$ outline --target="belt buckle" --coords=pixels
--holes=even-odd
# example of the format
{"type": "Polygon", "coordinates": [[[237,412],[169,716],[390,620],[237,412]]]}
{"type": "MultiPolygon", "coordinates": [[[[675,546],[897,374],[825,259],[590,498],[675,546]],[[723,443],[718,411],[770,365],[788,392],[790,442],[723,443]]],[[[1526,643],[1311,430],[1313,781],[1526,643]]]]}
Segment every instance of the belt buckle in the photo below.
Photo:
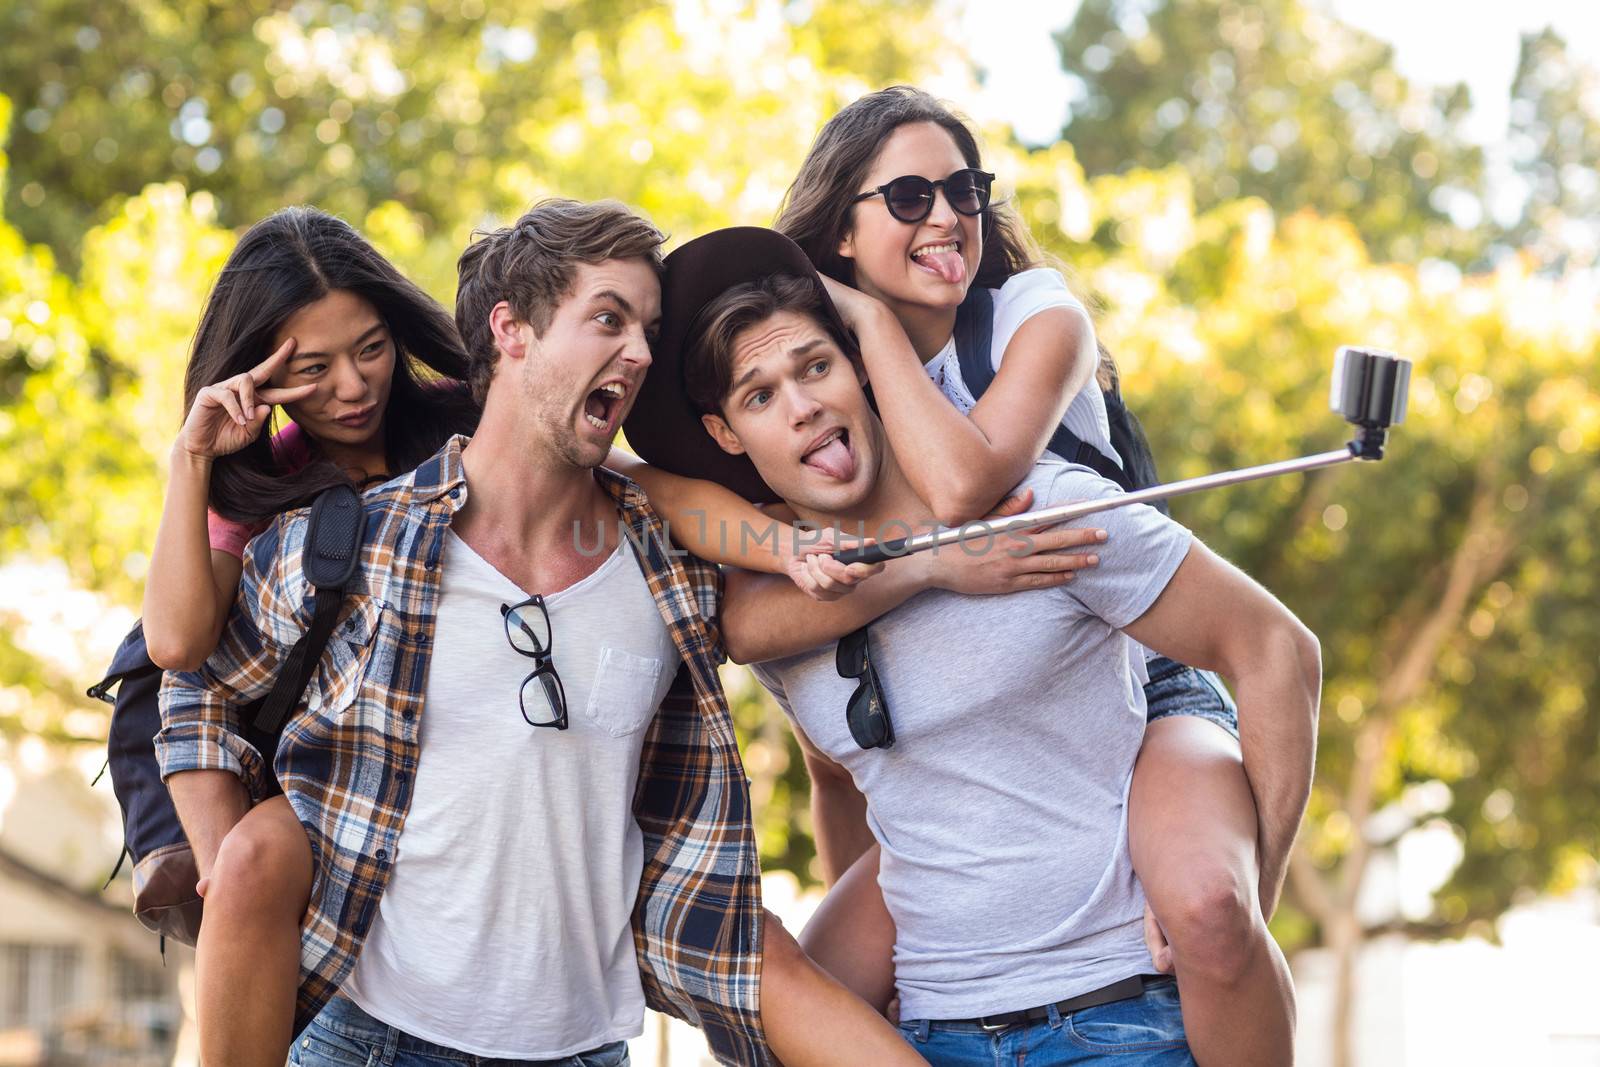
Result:
{"type": "Polygon", "coordinates": [[[977,1022],[981,1030],[991,1034],[1000,1032],[1014,1025],[1014,1021],[992,1022],[989,1020],[996,1017],[980,1017],[977,1022]]]}

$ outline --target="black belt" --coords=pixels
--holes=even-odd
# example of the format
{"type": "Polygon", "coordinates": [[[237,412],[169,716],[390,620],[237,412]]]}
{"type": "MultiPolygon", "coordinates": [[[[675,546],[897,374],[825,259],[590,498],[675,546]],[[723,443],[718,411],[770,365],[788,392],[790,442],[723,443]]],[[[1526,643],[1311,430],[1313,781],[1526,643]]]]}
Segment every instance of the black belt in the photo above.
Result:
{"type": "Polygon", "coordinates": [[[939,1020],[935,1022],[976,1025],[988,1032],[999,1031],[1015,1025],[1048,1020],[1051,1006],[1061,1017],[1074,1012],[1123,1000],[1137,998],[1144,994],[1147,981],[1154,981],[1164,977],[1159,975],[1135,975],[1096,990],[1049,1005],[1045,1005],[971,1019],[957,1020],[939,1020]]]}

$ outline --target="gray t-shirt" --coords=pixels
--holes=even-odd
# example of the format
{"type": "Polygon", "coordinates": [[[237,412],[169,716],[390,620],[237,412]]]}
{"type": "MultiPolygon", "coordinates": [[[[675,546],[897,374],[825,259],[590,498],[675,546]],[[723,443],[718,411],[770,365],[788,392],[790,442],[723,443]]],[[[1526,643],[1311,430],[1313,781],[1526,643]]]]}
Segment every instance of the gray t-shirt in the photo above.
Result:
{"type": "MultiPolygon", "coordinates": [[[[1083,519],[1110,532],[1099,563],[1060,588],[986,597],[927,591],[872,624],[869,645],[898,738],[892,749],[861,750],[851,738],[844,709],[856,682],[837,675],[834,645],[757,666],[756,673],[819,749],[846,768],[867,800],[869,826],[882,847],[880,886],[897,928],[894,958],[902,1019],[956,1019],[1020,1009],[1081,994],[1153,968],[1142,939],[1143,898],[1127,850],[1126,796],[1145,725],[1144,660],[1136,644],[1117,629],[1139,618],[1159,596],[1191,545],[1190,533],[1146,505],[1132,505],[1083,519]]],[[[1034,489],[1038,507],[1120,493],[1114,484],[1083,468],[1045,458],[1022,484],[1034,489]]]]}

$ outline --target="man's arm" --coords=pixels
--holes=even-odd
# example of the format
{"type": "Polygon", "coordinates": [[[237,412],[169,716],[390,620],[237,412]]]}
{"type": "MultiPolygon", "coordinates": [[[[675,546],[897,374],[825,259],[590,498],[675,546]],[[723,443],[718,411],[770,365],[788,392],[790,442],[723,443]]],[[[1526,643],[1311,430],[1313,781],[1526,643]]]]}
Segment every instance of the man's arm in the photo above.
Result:
{"type": "MultiPolygon", "coordinates": [[[[927,553],[891,561],[874,580],[861,582],[849,596],[826,602],[815,601],[787,578],[736,569],[724,570],[725,591],[721,607],[721,636],[728,656],[734,663],[756,663],[803,651],[836,639],[879,617],[931,585],[927,553]]],[[[828,556],[819,565],[841,585],[854,585],[849,568],[828,556]]],[[[851,567],[865,570],[865,564],[851,567]]]]}
{"type": "Polygon", "coordinates": [[[856,860],[876,843],[866,822],[866,801],[845,769],[820,751],[796,724],[795,730],[811,780],[811,802],[814,838],[825,884],[830,889],[856,860]]]}
{"type": "Polygon", "coordinates": [[[243,817],[250,807],[250,799],[241,779],[233,772],[216,770],[177,771],[167,779],[167,786],[180,821],[193,853],[199,878],[208,878],[224,837],[243,817]]]}
{"type": "Polygon", "coordinates": [[[1123,630],[1137,641],[1181,663],[1218,671],[1231,685],[1237,701],[1244,768],[1257,805],[1263,913],[1270,916],[1281,891],[1290,852],[1308,800],[1314,764],[1321,677],[1320,645],[1315,636],[1269,592],[1195,540],[1168,584],[1149,610],[1123,630]]]}
{"type": "MultiPolygon", "coordinates": [[[[872,567],[862,564],[844,565],[830,555],[807,556],[806,566],[815,571],[812,584],[836,598],[823,601],[802,592],[797,584],[777,576],[725,568],[721,625],[727,656],[736,663],[755,663],[803,652],[840,638],[899,606],[910,597],[933,587],[971,595],[992,595],[1058,586],[1070,581],[1076,570],[1092,565],[1104,533],[1092,528],[1059,525],[1053,528],[992,536],[986,543],[954,546],[903,556],[872,567]]],[[[1022,490],[1007,498],[989,518],[1001,518],[1024,511],[1033,500],[1032,490],[1022,490]]]]}

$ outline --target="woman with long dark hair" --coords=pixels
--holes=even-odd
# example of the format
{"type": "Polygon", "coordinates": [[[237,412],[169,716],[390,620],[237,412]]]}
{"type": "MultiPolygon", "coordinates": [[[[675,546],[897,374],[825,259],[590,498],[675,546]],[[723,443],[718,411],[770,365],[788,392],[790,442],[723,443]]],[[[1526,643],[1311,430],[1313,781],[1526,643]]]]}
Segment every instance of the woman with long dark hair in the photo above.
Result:
{"type": "MultiPolygon", "coordinates": [[[[845,319],[858,331],[867,374],[893,450],[918,492],[950,526],[980,515],[1022,478],[1062,427],[1077,440],[1066,460],[1149,485],[1156,479],[1148,447],[1136,429],[1114,447],[1107,405],[1121,405],[1112,363],[1097,347],[1088,313],[1039,252],[1011,207],[992,198],[973,132],[951,110],[925,91],[900,85],[858,99],[825,123],[791,187],[776,226],[805,250],[845,319]],[[990,290],[993,380],[987,389],[964,382],[954,337],[957,313],[974,289],[990,290]],[[886,307],[902,333],[879,339],[886,307]]],[[[1153,657],[1145,690],[1149,721],[1128,797],[1127,824],[1131,855],[1149,900],[1145,927],[1158,967],[1176,969],[1189,1044],[1200,1063],[1287,1063],[1292,1058],[1293,994],[1284,958],[1267,931],[1310,780],[1311,723],[1251,720],[1241,749],[1237,712],[1214,677],[1163,657],[1153,657]]],[[[862,938],[829,936],[827,921],[804,942],[818,962],[840,974],[863,961],[862,938]]],[[[875,896],[876,849],[865,855],[835,907],[887,918],[875,896]]],[[[879,988],[857,988],[872,1001],[887,995],[879,988]]]]}
{"type": "MultiPolygon", "coordinates": [[[[238,587],[246,542],[283,511],[310,503],[322,489],[347,481],[363,486],[412,469],[456,433],[472,433],[479,412],[465,383],[469,363],[450,314],[396,269],[347,223],[310,207],[279,211],[249,229],[229,257],[206,302],[186,374],[186,417],[173,449],[167,495],[146,586],[143,625],[151,660],[167,669],[197,669],[215,647],[238,587]],[[266,432],[275,406],[292,420],[274,435],[266,432]]],[[[194,850],[206,906],[197,946],[197,1010],[203,1063],[282,1065],[290,1042],[299,964],[299,929],[313,879],[310,842],[285,797],[279,794],[253,807],[232,770],[174,774],[167,786],[201,824],[185,826],[194,850]]]]}

